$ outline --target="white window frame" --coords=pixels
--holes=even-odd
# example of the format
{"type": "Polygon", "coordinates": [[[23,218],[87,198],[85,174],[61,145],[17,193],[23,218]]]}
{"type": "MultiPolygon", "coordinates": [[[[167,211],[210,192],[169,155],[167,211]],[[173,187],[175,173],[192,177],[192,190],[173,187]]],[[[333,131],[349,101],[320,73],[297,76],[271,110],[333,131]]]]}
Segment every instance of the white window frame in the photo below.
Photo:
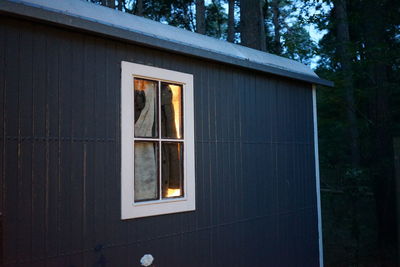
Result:
{"type": "Polygon", "coordinates": [[[195,210],[195,162],[194,139],[194,114],[193,91],[193,75],[184,73],[145,65],[122,61],[121,64],[121,220],[136,218],[189,211],[195,210]],[[184,191],[184,197],[140,202],[134,202],[134,115],[134,77],[179,84],[183,84],[183,117],[184,137],[183,141],[184,147],[183,153],[184,191]]]}

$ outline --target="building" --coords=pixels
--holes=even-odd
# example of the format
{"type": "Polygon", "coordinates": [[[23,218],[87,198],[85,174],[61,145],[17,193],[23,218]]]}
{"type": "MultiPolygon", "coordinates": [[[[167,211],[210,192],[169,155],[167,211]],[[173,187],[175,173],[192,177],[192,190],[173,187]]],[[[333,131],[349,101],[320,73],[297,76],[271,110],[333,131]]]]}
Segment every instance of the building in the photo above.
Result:
{"type": "Polygon", "coordinates": [[[329,81],[321,79],[309,68],[297,62],[81,1],[19,0],[0,1],[0,52],[1,154],[0,164],[2,262],[4,266],[138,266],[143,254],[152,254],[155,266],[322,266],[322,248],[316,115],[316,84],[331,85],[329,81]]]}

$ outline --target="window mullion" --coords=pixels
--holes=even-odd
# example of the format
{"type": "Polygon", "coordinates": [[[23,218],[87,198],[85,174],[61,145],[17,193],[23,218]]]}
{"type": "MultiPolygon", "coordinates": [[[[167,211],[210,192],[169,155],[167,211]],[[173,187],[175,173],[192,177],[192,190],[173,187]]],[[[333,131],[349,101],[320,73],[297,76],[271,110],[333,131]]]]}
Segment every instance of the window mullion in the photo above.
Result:
{"type": "Polygon", "coordinates": [[[162,178],[161,180],[162,172],[161,168],[162,166],[162,157],[161,159],[162,154],[161,137],[162,139],[161,132],[161,126],[162,128],[161,121],[161,82],[159,79],[158,84],[158,110],[157,114],[158,118],[158,130],[159,146],[158,155],[159,161],[159,170],[158,174],[159,188],[159,200],[163,199],[162,198],[162,178]]]}
{"type": "Polygon", "coordinates": [[[182,142],[183,144],[184,140],[185,139],[162,139],[159,141],[166,142],[177,142],[181,143],[182,142]]]}

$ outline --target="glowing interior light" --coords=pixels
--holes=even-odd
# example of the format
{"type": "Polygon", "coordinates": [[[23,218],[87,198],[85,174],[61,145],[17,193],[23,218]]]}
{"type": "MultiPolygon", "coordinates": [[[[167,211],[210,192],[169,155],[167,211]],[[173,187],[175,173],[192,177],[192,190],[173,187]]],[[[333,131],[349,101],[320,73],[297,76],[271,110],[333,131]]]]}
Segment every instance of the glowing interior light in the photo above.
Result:
{"type": "Polygon", "coordinates": [[[181,121],[181,86],[175,85],[169,85],[169,87],[171,90],[173,94],[172,102],[174,110],[174,118],[175,126],[177,134],[177,138],[181,138],[180,119],[181,121]]]}
{"type": "Polygon", "coordinates": [[[147,84],[150,82],[139,79],[134,79],[134,86],[135,90],[144,91],[146,88],[146,84],[147,84]]]}
{"type": "Polygon", "coordinates": [[[173,189],[169,188],[167,191],[167,196],[165,197],[174,197],[181,196],[181,189],[173,189]]]}

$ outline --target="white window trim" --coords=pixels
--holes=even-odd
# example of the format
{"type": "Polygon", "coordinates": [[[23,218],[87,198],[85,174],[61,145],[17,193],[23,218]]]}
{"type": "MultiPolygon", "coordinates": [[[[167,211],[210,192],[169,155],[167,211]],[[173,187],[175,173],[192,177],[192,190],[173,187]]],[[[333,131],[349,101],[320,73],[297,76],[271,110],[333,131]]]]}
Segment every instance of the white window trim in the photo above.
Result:
{"type": "Polygon", "coordinates": [[[149,66],[122,61],[121,66],[121,219],[127,219],[182,212],[195,210],[195,164],[194,141],[194,114],[193,91],[193,75],[149,66]],[[133,79],[138,76],[145,78],[183,84],[183,104],[184,146],[184,197],[169,199],[149,201],[137,203],[134,202],[134,147],[133,143],[134,137],[134,98],[133,79]]]}

